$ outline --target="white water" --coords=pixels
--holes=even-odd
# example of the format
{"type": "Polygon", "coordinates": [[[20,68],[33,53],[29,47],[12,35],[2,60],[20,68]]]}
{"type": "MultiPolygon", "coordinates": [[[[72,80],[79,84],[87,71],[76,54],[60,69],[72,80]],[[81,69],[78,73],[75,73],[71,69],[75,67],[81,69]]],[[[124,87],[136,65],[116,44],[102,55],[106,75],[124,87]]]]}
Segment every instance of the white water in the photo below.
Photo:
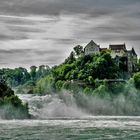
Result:
{"type": "Polygon", "coordinates": [[[33,120],[0,120],[0,140],[29,140],[82,140],[80,139],[87,140],[140,140],[140,117],[126,116],[92,116],[84,112],[81,108],[77,107],[76,103],[73,97],[69,94],[64,95],[66,98],[63,97],[61,98],[56,95],[36,96],[27,94],[21,95],[17,95],[25,102],[29,102],[29,110],[32,115],[37,118],[33,120]]]}
{"type": "Polygon", "coordinates": [[[19,98],[24,102],[28,102],[29,107],[29,111],[31,115],[38,119],[45,119],[52,118],[50,119],[57,118],[77,118],[86,117],[87,115],[87,114],[83,112],[80,108],[78,108],[73,98],[70,94],[66,94],[65,96],[67,96],[65,102],[62,98],[61,100],[57,95],[47,95],[43,96],[24,94],[18,94],[19,98]]]}

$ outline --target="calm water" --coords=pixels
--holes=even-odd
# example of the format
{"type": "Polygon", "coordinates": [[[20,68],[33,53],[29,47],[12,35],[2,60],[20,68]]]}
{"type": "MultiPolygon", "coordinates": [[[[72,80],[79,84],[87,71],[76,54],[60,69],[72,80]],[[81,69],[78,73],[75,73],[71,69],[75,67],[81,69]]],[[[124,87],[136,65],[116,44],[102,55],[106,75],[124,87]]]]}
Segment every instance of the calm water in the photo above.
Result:
{"type": "Polygon", "coordinates": [[[43,120],[9,120],[11,121],[4,120],[0,120],[0,140],[140,140],[140,117],[104,117],[96,116],[98,117],[94,117],[79,119],[72,119],[68,118],[63,119],[43,120]]]}

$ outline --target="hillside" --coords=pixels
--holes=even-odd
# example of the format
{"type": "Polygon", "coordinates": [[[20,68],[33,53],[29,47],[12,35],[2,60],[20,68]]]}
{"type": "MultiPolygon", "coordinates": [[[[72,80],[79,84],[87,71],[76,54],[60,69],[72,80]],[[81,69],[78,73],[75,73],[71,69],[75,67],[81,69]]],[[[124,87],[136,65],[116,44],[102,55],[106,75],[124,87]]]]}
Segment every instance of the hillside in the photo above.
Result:
{"type": "MultiPolygon", "coordinates": [[[[127,71],[126,67],[126,63],[120,61],[120,65],[117,64],[115,59],[111,57],[111,51],[108,49],[103,50],[95,54],[85,55],[82,47],[77,45],[66,60],[61,64],[50,68],[44,65],[37,67],[32,65],[30,71],[28,71],[24,68],[8,69],[0,69],[1,77],[6,81],[8,85],[15,89],[16,89],[16,94],[33,94],[37,95],[56,94],[61,99],[65,102],[67,102],[67,94],[70,94],[74,98],[76,105],[90,113],[95,113],[98,115],[102,114],[107,115],[107,114],[132,115],[140,115],[140,109],[139,107],[140,103],[140,63],[138,62],[135,70],[131,73],[127,71]]],[[[6,90],[6,94],[2,99],[3,105],[7,105],[8,100],[8,105],[12,103],[12,107],[15,109],[9,109],[15,111],[12,115],[15,119],[15,113],[22,115],[23,119],[28,114],[27,109],[28,105],[23,105],[21,101],[11,91],[7,92],[6,90]],[[26,114],[22,114],[23,110],[25,110],[26,114]],[[11,93],[10,97],[6,97],[11,93]]],[[[5,114],[4,116],[9,117],[10,115],[5,114]]],[[[0,93],[5,93],[5,90],[0,93]]],[[[9,89],[7,86],[6,85],[6,89],[9,89]]],[[[8,114],[11,112],[8,110],[8,114]]]]}

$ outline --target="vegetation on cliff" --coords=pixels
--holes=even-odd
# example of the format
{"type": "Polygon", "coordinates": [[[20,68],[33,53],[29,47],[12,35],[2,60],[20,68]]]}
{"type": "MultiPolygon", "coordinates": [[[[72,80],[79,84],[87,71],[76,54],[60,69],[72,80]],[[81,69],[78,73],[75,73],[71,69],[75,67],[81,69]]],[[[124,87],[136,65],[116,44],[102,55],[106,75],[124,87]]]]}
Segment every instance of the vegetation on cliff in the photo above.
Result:
{"type": "Polygon", "coordinates": [[[7,119],[22,119],[29,118],[30,116],[28,110],[28,104],[23,104],[21,100],[15,95],[13,90],[9,87],[7,86],[5,82],[1,80],[0,83],[0,118],[7,119]]]}
{"type": "Polygon", "coordinates": [[[53,67],[48,75],[41,79],[37,81],[35,86],[33,89],[35,93],[49,93],[55,91],[60,92],[58,91],[65,90],[70,90],[74,92],[81,92],[88,93],[93,94],[91,93],[98,94],[101,90],[103,95],[103,90],[110,93],[118,93],[122,92],[123,88],[128,84],[129,80],[133,81],[133,85],[139,90],[140,84],[139,79],[140,81],[139,72],[139,64],[138,62],[137,70],[136,72],[131,74],[131,75],[125,71],[125,64],[122,63],[121,67],[120,67],[116,64],[115,60],[111,58],[109,50],[103,51],[99,53],[92,55],[79,55],[81,51],[81,47],[79,47],[80,49],[77,53],[75,48],[75,52],[71,52],[69,57],[62,64],[53,67]],[[114,81],[120,79],[120,82],[109,82],[108,79],[114,79],[114,81]],[[128,77],[125,80],[124,77],[128,77]]]}
{"type": "Polygon", "coordinates": [[[139,74],[140,66],[140,62],[137,63],[137,71],[134,72],[136,73],[131,73],[131,75],[127,72],[126,71],[125,64],[121,63],[121,66],[118,66],[115,59],[112,59],[111,55],[110,54],[110,50],[104,50],[98,53],[91,55],[84,55],[82,46],[76,46],[67,59],[65,59],[64,63],[61,64],[57,66],[50,68],[47,66],[42,65],[37,68],[36,66],[32,66],[30,67],[30,71],[28,71],[24,68],[8,69],[1,69],[0,72],[1,77],[6,81],[9,86],[17,89],[17,93],[28,93],[49,94],[53,92],[59,92],[63,90],[69,90],[75,92],[82,92],[90,94],[97,94],[102,91],[102,95],[104,93],[103,91],[111,93],[118,93],[122,92],[124,87],[127,86],[129,80],[132,81],[137,90],[139,90],[140,84],[140,78],[139,74]],[[122,79],[122,81],[114,82],[109,82],[108,79],[122,79]]]}
{"type": "Polygon", "coordinates": [[[122,62],[120,67],[116,62],[116,60],[112,58],[110,54],[110,50],[106,50],[92,55],[84,55],[82,46],[76,46],[67,59],[61,64],[57,66],[50,68],[47,66],[42,65],[37,68],[36,66],[31,66],[30,71],[28,71],[24,68],[8,69],[1,69],[0,74],[1,78],[5,80],[6,82],[11,88],[10,89],[5,83],[1,83],[0,88],[0,115],[3,109],[6,113],[1,117],[6,118],[26,118],[28,115],[28,108],[27,104],[23,105],[22,101],[17,97],[11,89],[14,88],[18,94],[19,93],[40,94],[40,95],[47,94],[58,93],[58,97],[64,91],[69,91],[73,96],[76,101],[77,105],[87,110],[91,113],[102,114],[107,115],[107,112],[115,112],[112,114],[127,115],[140,115],[140,111],[139,107],[140,103],[140,60],[137,64],[137,70],[130,74],[126,70],[126,65],[122,62]],[[110,105],[112,108],[111,110],[110,105]]]}

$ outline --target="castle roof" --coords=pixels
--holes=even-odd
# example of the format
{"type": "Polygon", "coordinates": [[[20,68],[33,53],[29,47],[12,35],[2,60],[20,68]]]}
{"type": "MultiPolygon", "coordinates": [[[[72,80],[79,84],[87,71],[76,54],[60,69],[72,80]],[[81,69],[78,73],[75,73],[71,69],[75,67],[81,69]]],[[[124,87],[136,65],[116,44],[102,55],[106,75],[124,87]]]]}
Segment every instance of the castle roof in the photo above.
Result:
{"type": "Polygon", "coordinates": [[[130,53],[136,56],[138,55],[136,53],[133,47],[132,50],[129,50],[128,53],[130,53]]]}
{"type": "Polygon", "coordinates": [[[112,45],[109,45],[109,48],[112,50],[122,50],[126,51],[126,47],[125,44],[116,44],[112,45]]]}
{"type": "Polygon", "coordinates": [[[94,46],[94,45],[99,47],[99,45],[97,45],[92,39],[85,47],[85,48],[89,46],[94,46]]]}
{"type": "Polygon", "coordinates": [[[132,53],[135,55],[137,55],[133,47],[132,49],[132,53]]]}

